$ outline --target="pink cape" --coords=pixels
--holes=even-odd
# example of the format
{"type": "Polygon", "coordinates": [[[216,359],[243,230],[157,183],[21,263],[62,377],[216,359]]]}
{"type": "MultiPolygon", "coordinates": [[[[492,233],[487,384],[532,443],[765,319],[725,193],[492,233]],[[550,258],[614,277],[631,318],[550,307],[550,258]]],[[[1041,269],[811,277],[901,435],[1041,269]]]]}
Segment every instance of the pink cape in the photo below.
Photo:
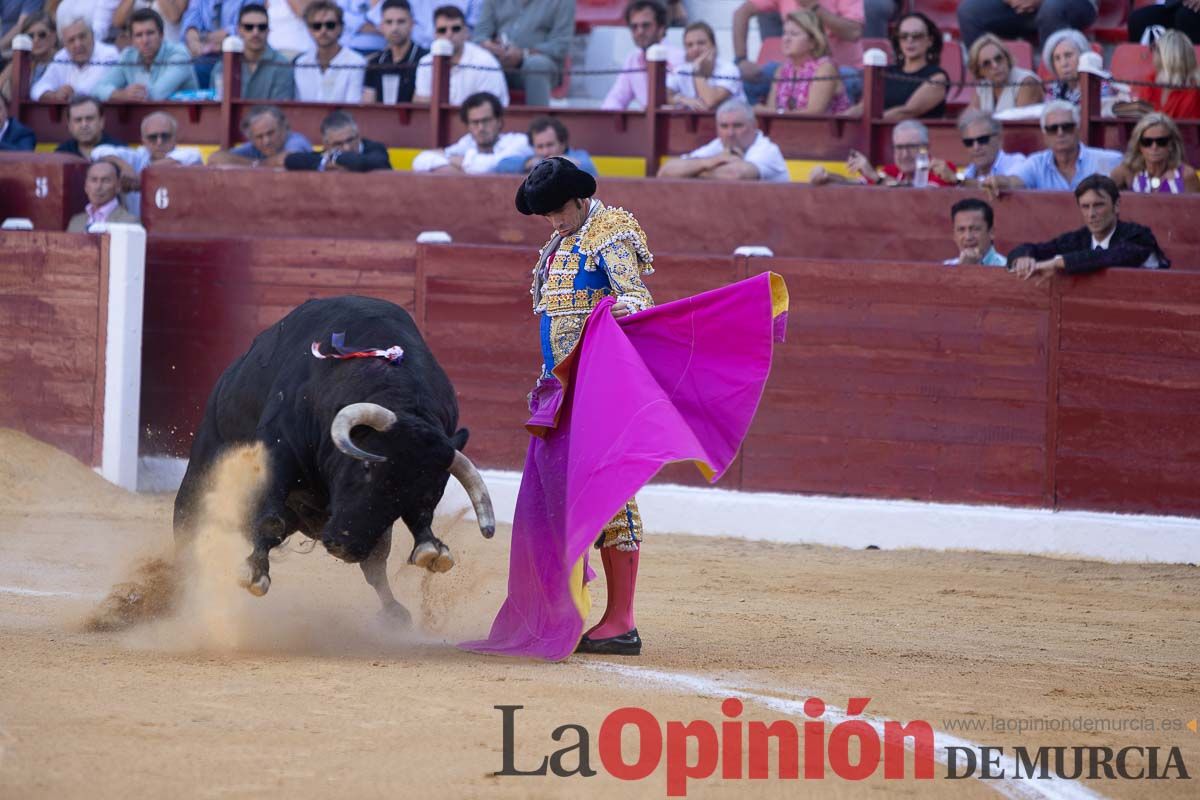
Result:
{"type": "Polygon", "coordinates": [[[712,483],[730,467],[754,417],[769,372],[774,340],[782,340],[786,324],[787,292],[781,276],[764,273],[735,284],[642,311],[619,321],[611,317],[612,298],[607,298],[589,315],[576,348],[554,371],[559,380],[541,384],[532,397],[529,445],[513,523],[508,594],[486,639],[459,645],[473,651],[558,661],[572,654],[579,642],[589,610],[587,554],[605,524],[666,464],[691,459],[712,483]]]}

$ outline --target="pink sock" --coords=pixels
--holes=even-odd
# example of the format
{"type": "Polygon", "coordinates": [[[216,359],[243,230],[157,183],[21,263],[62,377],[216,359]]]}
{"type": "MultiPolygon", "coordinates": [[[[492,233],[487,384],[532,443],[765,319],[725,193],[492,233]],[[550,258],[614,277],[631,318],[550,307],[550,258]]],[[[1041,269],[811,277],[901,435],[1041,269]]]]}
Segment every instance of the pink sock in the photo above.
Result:
{"type": "Polygon", "coordinates": [[[627,551],[612,547],[604,547],[602,551],[602,559],[604,566],[608,593],[607,606],[601,621],[586,634],[590,639],[602,639],[622,635],[636,627],[634,612],[634,600],[640,550],[627,551]]]}

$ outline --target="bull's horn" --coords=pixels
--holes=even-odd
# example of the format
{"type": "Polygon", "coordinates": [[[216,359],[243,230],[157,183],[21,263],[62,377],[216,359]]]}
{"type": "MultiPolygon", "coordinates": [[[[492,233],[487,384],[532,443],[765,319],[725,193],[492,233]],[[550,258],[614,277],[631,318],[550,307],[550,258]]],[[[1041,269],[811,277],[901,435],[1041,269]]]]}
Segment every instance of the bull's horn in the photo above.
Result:
{"type": "Polygon", "coordinates": [[[378,404],[365,402],[348,405],[339,411],[331,424],[330,435],[335,446],[342,452],[356,459],[373,462],[387,462],[386,457],[364,451],[353,443],[350,436],[351,430],[357,425],[366,425],[378,431],[385,431],[395,423],[397,418],[393,412],[378,404]]]}
{"type": "Polygon", "coordinates": [[[481,475],[470,460],[456,449],[454,458],[449,471],[460,483],[467,492],[473,505],[482,534],[486,538],[492,538],[495,531],[495,519],[491,499],[481,475]]]}

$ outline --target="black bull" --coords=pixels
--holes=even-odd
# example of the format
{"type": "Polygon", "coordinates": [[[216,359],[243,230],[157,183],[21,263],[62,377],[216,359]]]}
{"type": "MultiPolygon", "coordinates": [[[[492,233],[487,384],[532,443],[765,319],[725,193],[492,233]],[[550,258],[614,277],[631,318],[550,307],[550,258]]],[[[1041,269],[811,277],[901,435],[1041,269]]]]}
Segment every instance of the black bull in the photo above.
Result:
{"type": "Polygon", "coordinates": [[[332,555],[359,565],[389,614],[408,620],[408,614],[393,596],[385,576],[393,523],[401,518],[415,538],[409,562],[434,571],[446,571],[455,564],[447,546],[433,535],[430,523],[451,474],[458,479],[470,495],[484,537],[495,533],[491,502],[479,473],[461,452],[468,438],[467,429],[458,429],[458,408],[453,387],[405,310],[386,301],[358,296],[307,301],[257,337],[248,351],[224,371],[211,393],[191,450],[189,464],[175,502],[174,524],[177,542],[187,544],[193,534],[208,474],[220,456],[230,446],[261,443],[267,455],[268,478],[249,515],[252,550],[240,582],[258,596],[270,587],[268,553],[296,530],[321,542],[332,555]],[[310,352],[313,341],[328,343],[334,332],[345,332],[349,344],[374,348],[403,347],[403,356],[398,365],[380,357],[320,360],[310,352]]]}

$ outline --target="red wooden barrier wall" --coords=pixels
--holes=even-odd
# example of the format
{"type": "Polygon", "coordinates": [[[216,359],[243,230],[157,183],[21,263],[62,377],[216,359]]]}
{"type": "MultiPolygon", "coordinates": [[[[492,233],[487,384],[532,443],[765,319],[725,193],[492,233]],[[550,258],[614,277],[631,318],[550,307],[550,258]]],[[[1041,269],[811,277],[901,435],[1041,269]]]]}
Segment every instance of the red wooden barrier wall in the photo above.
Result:
{"type": "MultiPolygon", "coordinates": [[[[928,264],[661,256],[649,283],[661,303],[771,268],[787,277],[792,295],[788,342],[780,347],[762,408],[736,466],[723,482],[728,488],[1144,512],[1197,513],[1200,494],[1200,427],[1195,402],[1200,381],[1200,275],[1120,271],[1038,287],[994,268],[952,269],[928,264]]],[[[223,240],[217,264],[197,239],[152,237],[149,258],[143,409],[146,450],[184,455],[208,392],[220,371],[247,347],[253,335],[302,299],[359,290],[410,304],[431,346],[459,391],[463,425],[473,429],[469,451],[481,466],[516,468],[524,455],[525,396],[539,368],[536,324],[529,307],[529,275],[536,253],[531,247],[417,245],[395,260],[366,242],[315,240],[223,240]]],[[[692,469],[676,466],[659,479],[698,482],[692,469]]]]}
{"type": "Polygon", "coordinates": [[[101,452],[108,280],[107,237],[60,233],[0,231],[0,342],[0,427],[15,428],[56,446],[91,466],[99,465],[101,452]]]}
{"type": "Polygon", "coordinates": [[[87,201],[83,189],[87,163],[76,157],[60,154],[0,152],[0,220],[11,217],[28,217],[37,230],[64,231],[71,216],[84,208],[87,201]]]}

